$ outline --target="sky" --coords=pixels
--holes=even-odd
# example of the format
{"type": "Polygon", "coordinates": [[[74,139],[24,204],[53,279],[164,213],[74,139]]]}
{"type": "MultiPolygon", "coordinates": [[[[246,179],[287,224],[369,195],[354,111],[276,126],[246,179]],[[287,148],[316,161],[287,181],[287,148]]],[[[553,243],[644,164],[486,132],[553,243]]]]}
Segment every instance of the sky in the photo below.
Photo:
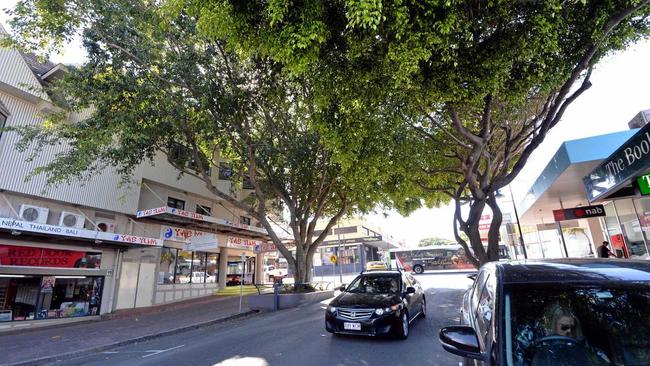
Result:
{"type": "MultiPolygon", "coordinates": [[[[609,133],[628,129],[627,122],[641,110],[650,109],[650,51],[650,41],[642,41],[621,52],[607,56],[595,68],[591,78],[592,87],[569,106],[562,119],[555,128],[550,131],[545,140],[533,154],[520,174],[511,185],[516,202],[520,202],[534,181],[564,141],[609,133]]],[[[438,208],[417,210],[406,218],[395,212],[379,212],[366,216],[366,220],[386,234],[405,242],[407,246],[416,246],[419,240],[429,237],[439,237],[453,239],[453,207],[448,205],[438,208]]],[[[79,41],[75,41],[65,47],[61,54],[51,55],[51,61],[69,64],[83,63],[85,57],[79,41]]],[[[501,202],[502,210],[506,213],[511,211],[512,203],[509,198],[501,202]]],[[[16,0],[2,0],[2,9],[15,6],[16,0]]],[[[9,30],[6,21],[8,16],[0,10],[0,22],[9,30]]]]}

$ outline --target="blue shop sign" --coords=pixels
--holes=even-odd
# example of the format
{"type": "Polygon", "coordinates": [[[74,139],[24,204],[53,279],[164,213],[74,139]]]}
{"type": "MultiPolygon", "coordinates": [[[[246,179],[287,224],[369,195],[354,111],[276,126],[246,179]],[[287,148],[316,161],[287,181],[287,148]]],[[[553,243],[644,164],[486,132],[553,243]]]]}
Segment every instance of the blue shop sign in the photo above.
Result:
{"type": "Polygon", "coordinates": [[[583,181],[589,201],[593,201],[603,196],[627,181],[645,172],[650,165],[650,124],[647,124],[622,145],[590,173],[582,179],[583,181]]]}

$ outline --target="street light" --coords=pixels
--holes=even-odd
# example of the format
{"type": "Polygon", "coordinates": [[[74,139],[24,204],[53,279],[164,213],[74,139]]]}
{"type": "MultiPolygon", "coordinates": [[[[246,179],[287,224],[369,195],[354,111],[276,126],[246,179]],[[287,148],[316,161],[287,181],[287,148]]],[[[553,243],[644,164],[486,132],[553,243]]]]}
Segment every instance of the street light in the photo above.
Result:
{"type": "MultiPolygon", "coordinates": [[[[527,253],[524,241],[517,210],[512,190],[510,184],[508,186],[510,192],[510,196],[513,207],[514,212],[517,223],[519,237],[519,241],[522,248],[523,254],[525,259],[527,259],[527,253]]],[[[495,197],[499,198],[506,197],[502,194],[497,190],[495,197]]]]}

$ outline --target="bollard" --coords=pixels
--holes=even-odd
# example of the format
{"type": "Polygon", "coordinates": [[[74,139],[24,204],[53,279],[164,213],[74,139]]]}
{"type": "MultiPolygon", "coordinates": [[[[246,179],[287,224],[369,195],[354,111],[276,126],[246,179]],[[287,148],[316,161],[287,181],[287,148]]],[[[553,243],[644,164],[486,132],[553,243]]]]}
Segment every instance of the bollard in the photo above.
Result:
{"type": "Polygon", "coordinates": [[[276,282],[275,282],[273,286],[274,286],[274,294],[273,311],[277,311],[279,308],[279,295],[280,283],[276,282]]]}

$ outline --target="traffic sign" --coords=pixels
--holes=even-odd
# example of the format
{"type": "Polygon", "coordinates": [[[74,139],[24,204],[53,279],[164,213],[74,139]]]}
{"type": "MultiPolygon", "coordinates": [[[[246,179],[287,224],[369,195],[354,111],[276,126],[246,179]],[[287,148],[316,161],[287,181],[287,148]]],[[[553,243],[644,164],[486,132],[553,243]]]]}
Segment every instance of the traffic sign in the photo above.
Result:
{"type": "Polygon", "coordinates": [[[330,260],[332,263],[336,263],[337,261],[337,256],[333,254],[332,256],[331,254],[330,260]]]}

